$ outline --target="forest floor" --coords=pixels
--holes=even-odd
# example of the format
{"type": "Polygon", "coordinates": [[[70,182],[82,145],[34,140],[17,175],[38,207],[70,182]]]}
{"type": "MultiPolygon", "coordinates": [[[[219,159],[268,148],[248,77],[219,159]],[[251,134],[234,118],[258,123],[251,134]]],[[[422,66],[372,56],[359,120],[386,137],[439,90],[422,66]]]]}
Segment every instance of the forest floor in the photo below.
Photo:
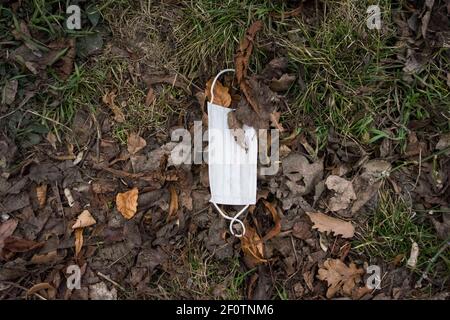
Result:
{"type": "Polygon", "coordinates": [[[71,1],[81,8],[81,29],[67,29],[66,0],[7,1],[0,3],[0,299],[449,299],[450,278],[450,0],[357,1],[309,0],[236,0],[71,1]],[[222,77],[214,102],[236,109],[236,123],[279,130],[280,168],[275,175],[258,176],[257,201],[242,218],[247,229],[243,238],[231,236],[226,222],[211,205],[207,164],[173,165],[170,156],[176,145],[170,134],[179,127],[194,132],[194,121],[203,121],[203,130],[207,127],[206,101],[211,98],[207,90],[216,74],[224,68],[236,68],[236,74],[222,77]],[[369,28],[371,20],[369,6],[376,4],[380,10],[380,28],[369,28]],[[75,265],[80,269],[80,289],[68,287],[75,265]]]}

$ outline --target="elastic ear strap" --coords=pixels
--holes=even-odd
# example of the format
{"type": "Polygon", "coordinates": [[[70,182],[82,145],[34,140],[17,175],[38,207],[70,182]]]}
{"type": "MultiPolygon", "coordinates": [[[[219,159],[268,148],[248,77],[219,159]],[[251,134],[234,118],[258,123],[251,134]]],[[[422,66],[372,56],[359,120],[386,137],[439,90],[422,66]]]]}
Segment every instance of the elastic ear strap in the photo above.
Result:
{"type": "Polygon", "coordinates": [[[235,72],[235,70],[233,69],[225,69],[221,71],[220,71],[216,76],[213,81],[211,87],[211,103],[213,103],[214,99],[214,90],[213,90],[218,79],[222,74],[229,72],[235,72]]]}
{"type": "Polygon", "coordinates": [[[232,235],[237,237],[241,237],[245,234],[246,230],[244,223],[240,220],[238,219],[241,214],[250,206],[248,205],[247,205],[237,213],[234,217],[230,217],[223,212],[216,203],[212,202],[215,207],[222,217],[226,219],[231,221],[229,227],[229,229],[232,235]],[[242,234],[235,234],[234,231],[233,226],[235,223],[239,223],[241,225],[242,229],[242,234]]]}

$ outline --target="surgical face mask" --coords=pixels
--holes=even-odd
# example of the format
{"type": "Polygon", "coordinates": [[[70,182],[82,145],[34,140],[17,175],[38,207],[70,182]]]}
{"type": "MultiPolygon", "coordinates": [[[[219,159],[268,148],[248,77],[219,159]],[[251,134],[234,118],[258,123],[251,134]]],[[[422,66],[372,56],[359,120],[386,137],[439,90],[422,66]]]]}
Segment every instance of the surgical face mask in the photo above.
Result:
{"type": "MultiPolygon", "coordinates": [[[[238,144],[231,130],[228,125],[228,114],[235,110],[208,102],[208,156],[209,178],[211,193],[211,198],[210,200],[218,211],[225,219],[230,220],[230,233],[236,236],[240,237],[245,234],[245,227],[242,221],[238,219],[240,215],[244,213],[249,206],[256,203],[257,171],[257,155],[258,147],[256,130],[252,127],[244,125],[242,129],[245,143],[238,144]],[[230,205],[241,205],[245,206],[233,217],[228,216],[217,204],[230,205]],[[233,227],[235,223],[239,223],[243,231],[239,234],[236,234],[233,227]]],[[[214,101],[214,94],[213,90],[216,82],[219,76],[226,72],[235,71],[232,69],[227,69],[220,72],[215,78],[211,87],[211,101],[214,101]]]]}

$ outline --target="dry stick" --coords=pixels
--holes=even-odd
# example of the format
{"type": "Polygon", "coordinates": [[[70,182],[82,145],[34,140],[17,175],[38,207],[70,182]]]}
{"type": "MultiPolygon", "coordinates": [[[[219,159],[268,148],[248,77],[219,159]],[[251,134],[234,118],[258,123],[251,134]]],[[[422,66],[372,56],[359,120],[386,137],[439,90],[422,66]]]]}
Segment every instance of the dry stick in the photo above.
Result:
{"type": "Polygon", "coordinates": [[[17,109],[14,110],[2,116],[0,116],[0,120],[9,116],[13,114],[19,110],[17,109]]]}
{"type": "Polygon", "coordinates": [[[419,157],[418,170],[418,174],[414,185],[412,190],[411,191],[415,190],[419,182],[420,177],[421,173],[422,157],[422,151],[420,148],[419,153],[419,157]]]}
{"type": "Polygon", "coordinates": [[[116,282],[106,275],[100,272],[97,272],[97,275],[108,281],[119,288],[120,289],[125,292],[126,292],[126,289],[116,282]]]}
{"type": "Polygon", "coordinates": [[[450,243],[450,236],[445,242],[444,244],[433,257],[428,264],[424,272],[421,277],[416,283],[415,287],[418,288],[419,288],[422,286],[422,282],[423,280],[428,278],[428,274],[431,268],[431,267],[440,255],[449,247],[450,243]]]}
{"type": "Polygon", "coordinates": [[[1,116],[0,115],[0,120],[9,116],[20,110],[24,111],[23,110],[22,108],[35,94],[35,92],[30,92],[26,94],[26,95],[22,101],[16,109],[12,111],[5,115],[1,116]]]}
{"type": "MultiPolygon", "coordinates": [[[[433,157],[441,155],[447,153],[449,150],[450,152],[450,147],[447,147],[426,157],[422,159],[422,162],[425,162],[433,158],[433,157]]],[[[390,174],[391,173],[401,168],[411,164],[417,164],[417,161],[407,161],[397,166],[390,170],[390,174]]]]}
{"type": "Polygon", "coordinates": [[[109,265],[108,264],[107,269],[111,268],[111,267],[122,259],[129,255],[131,251],[128,252],[114,261],[109,265]]]}
{"type": "Polygon", "coordinates": [[[60,216],[64,217],[65,219],[65,214],[61,199],[59,191],[58,183],[57,180],[53,186],[52,184],[52,190],[56,198],[57,204],[57,208],[59,212],[60,216]]]}
{"type": "Polygon", "coordinates": [[[93,119],[94,123],[96,126],[97,135],[96,144],[96,153],[97,161],[99,161],[100,151],[100,141],[102,137],[102,135],[101,131],[100,126],[94,113],[91,113],[91,115],[93,119]]]}

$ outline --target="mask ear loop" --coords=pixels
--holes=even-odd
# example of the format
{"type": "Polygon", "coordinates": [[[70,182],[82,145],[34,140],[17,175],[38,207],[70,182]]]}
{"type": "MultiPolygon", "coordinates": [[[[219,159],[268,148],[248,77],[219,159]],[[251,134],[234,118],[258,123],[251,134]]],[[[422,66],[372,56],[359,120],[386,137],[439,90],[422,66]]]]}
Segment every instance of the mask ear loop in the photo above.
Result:
{"type": "Polygon", "coordinates": [[[214,99],[214,93],[213,88],[214,88],[217,81],[220,76],[225,73],[230,72],[235,72],[235,69],[225,69],[221,71],[216,75],[216,76],[213,81],[211,87],[211,103],[213,103],[214,99]]]}
{"type": "Polygon", "coordinates": [[[230,217],[223,212],[216,203],[212,202],[215,207],[222,217],[228,220],[230,220],[229,228],[230,232],[233,236],[240,237],[241,237],[245,234],[246,230],[244,223],[239,219],[238,219],[241,214],[250,206],[248,205],[247,205],[237,213],[234,217],[230,217]],[[240,234],[235,234],[233,226],[236,222],[237,223],[241,225],[242,229],[242,233],[240,234]]]}
{"type": "MultiPolygon", "coordinates": [[[[230,232],[233,236],[240,237],[241,237],[245,234],[246,230],[244,223],[240,220],[239,221],[239,216],[250,206],[248,205],[247,205],[242,209],[233,217],[231,217],[225,214],[219,207],[216,203],[212,202],[215,207],[222,217],[226,219],[226,220],[230,220],[229,228],[230,232]],[[234,229],[233,227],[235,223],[237,223],[241,225],[242,229],[242,233],[240,234],[235,234],[234,229]]],[[[224,69],[217,74],[212,83],[211,88],[211,102],[215,101],[214,100],[214,92],[213,90],[218,79],[222,74],[229,72],[235,72],[235,70],[233,69],[224,69]]]]}

